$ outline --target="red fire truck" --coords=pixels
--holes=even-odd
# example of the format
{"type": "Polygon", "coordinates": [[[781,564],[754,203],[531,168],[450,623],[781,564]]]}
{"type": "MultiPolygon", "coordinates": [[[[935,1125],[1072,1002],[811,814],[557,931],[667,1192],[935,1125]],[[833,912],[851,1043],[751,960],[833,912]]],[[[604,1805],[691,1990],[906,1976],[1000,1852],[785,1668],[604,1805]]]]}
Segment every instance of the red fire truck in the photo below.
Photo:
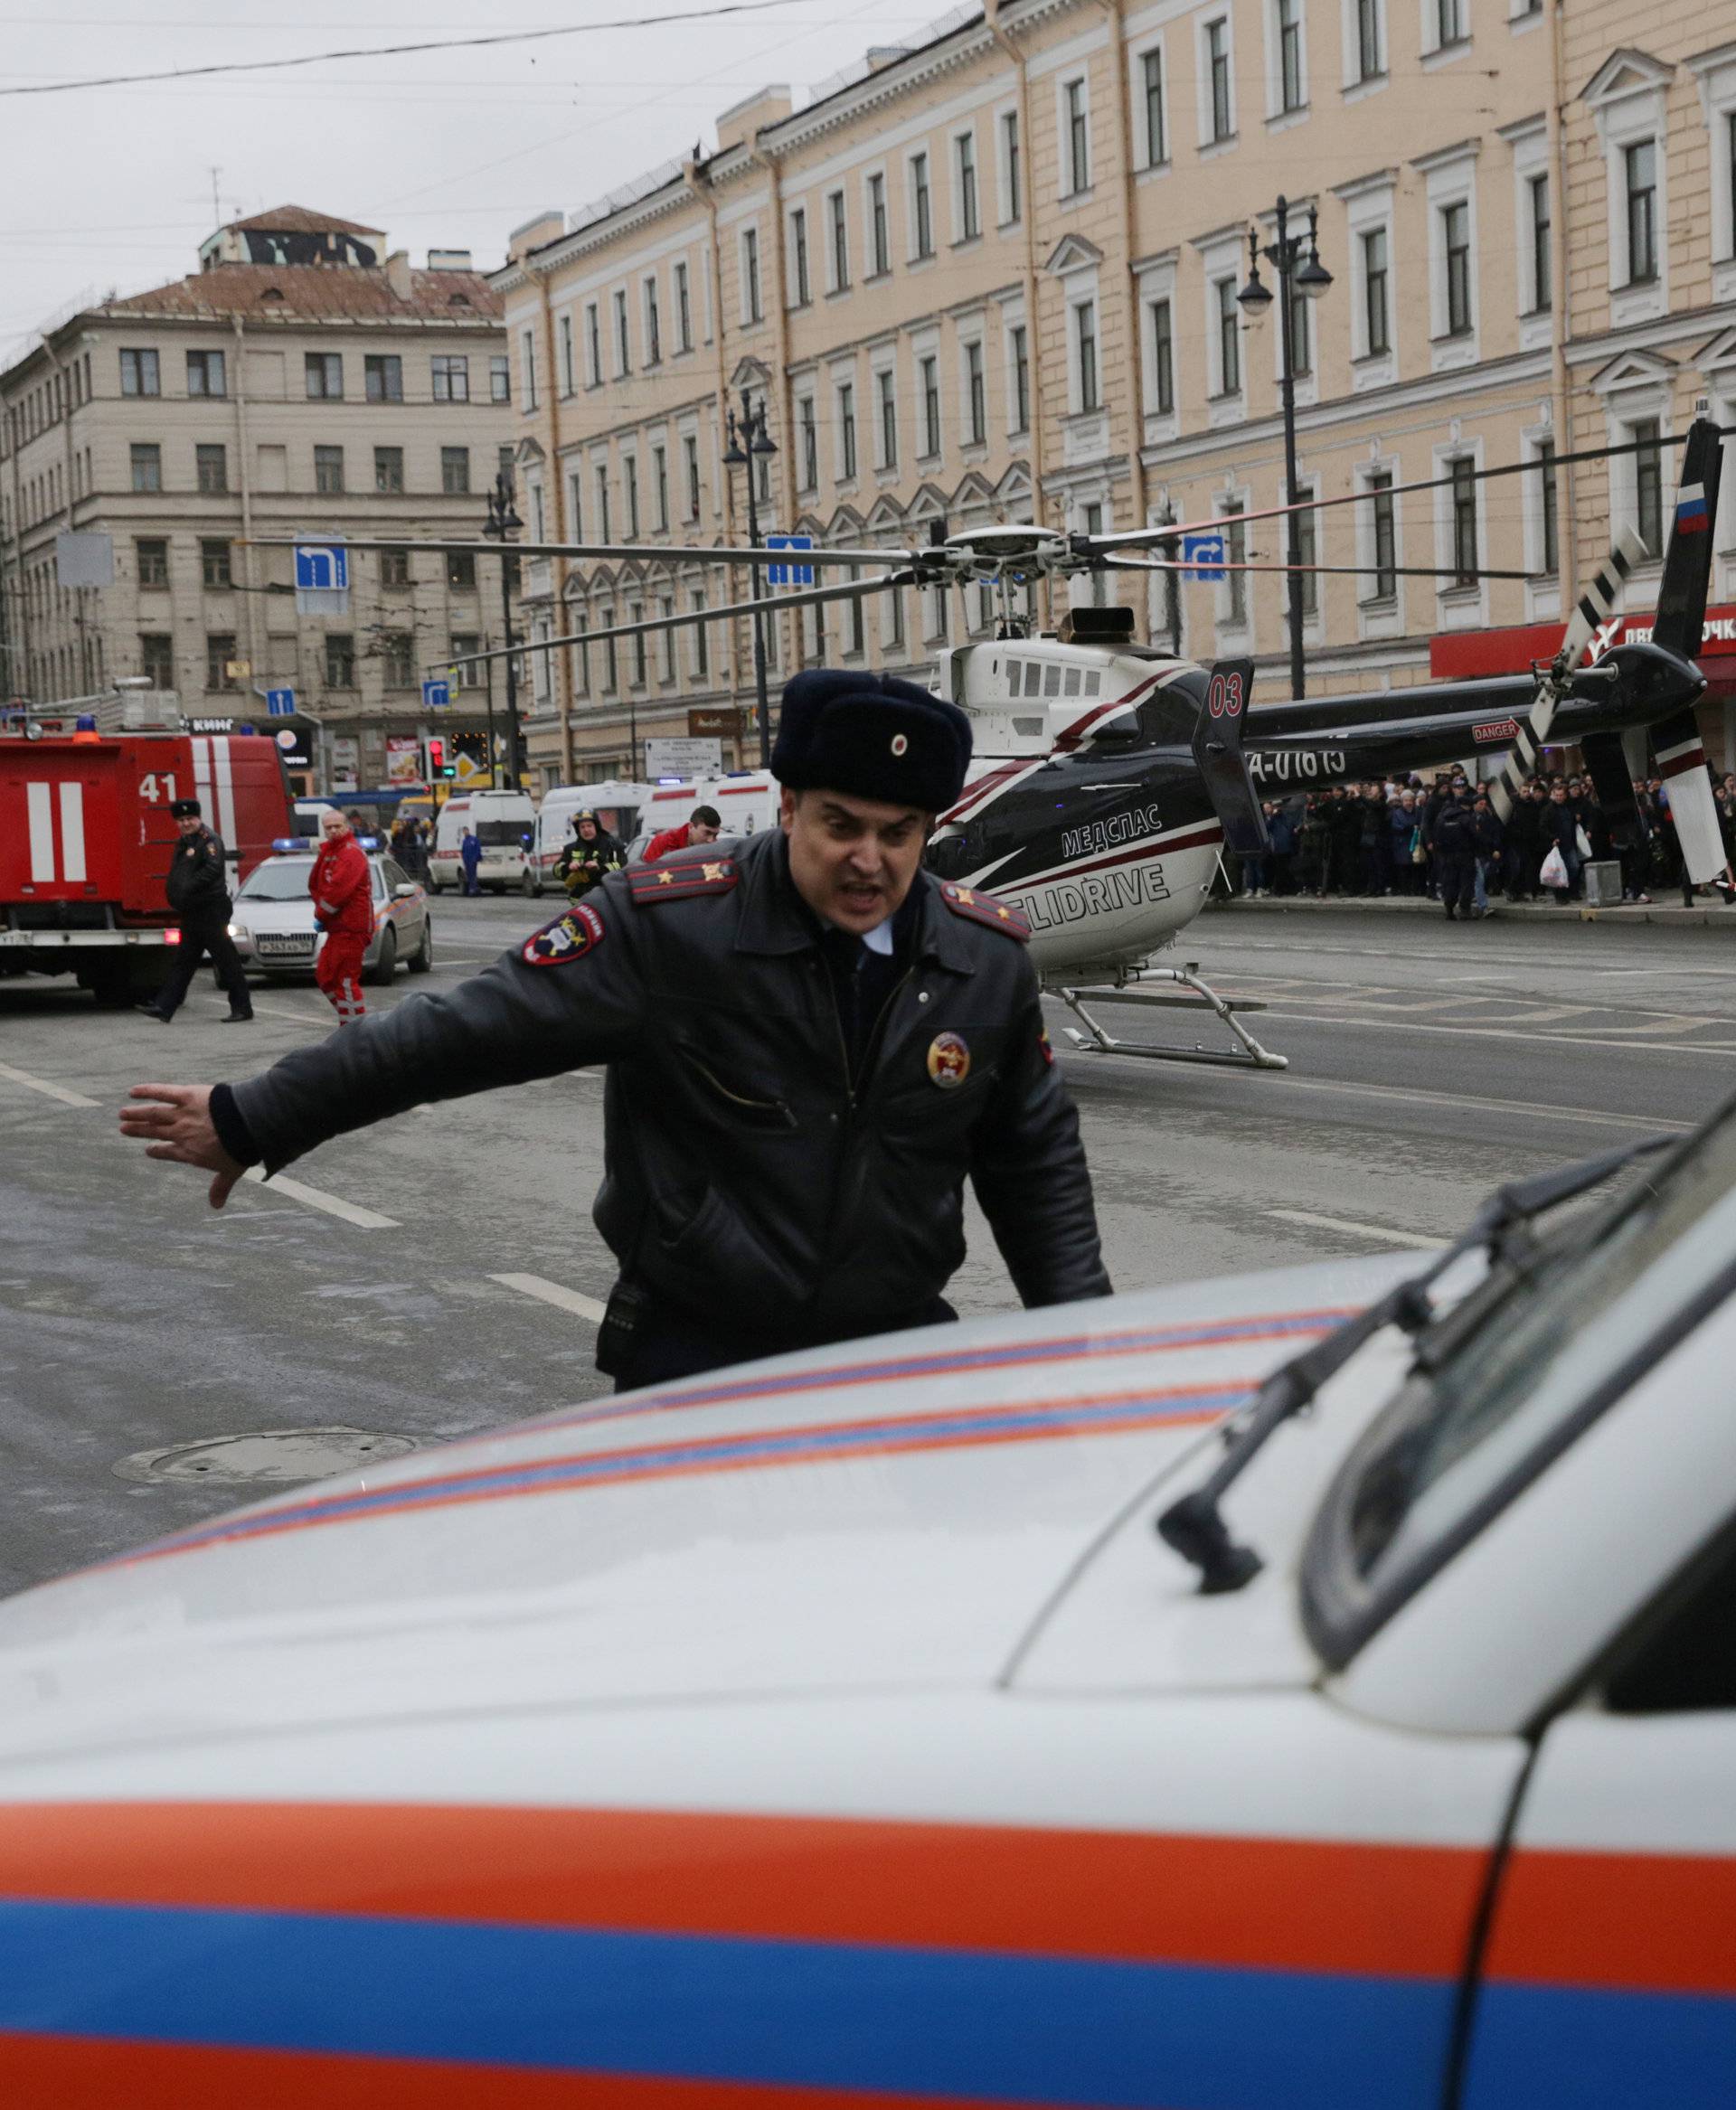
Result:
{"type": "Polygon", "coordinates": [[[13,711],[0,718],[0,978],[28,974],[71,975],[104,1005],[120,1005],[153,994],[165,977],[180,934],[166,903],[165,881],[177,831],[169,808],[179,797],[199,798],[205,821],[224,841],[238,884],[269,851],[273,840],[294,832],[292,801],[276,743],[261,734],[192,732],[169,699],[118,696],[67,707],[13,711]]]}

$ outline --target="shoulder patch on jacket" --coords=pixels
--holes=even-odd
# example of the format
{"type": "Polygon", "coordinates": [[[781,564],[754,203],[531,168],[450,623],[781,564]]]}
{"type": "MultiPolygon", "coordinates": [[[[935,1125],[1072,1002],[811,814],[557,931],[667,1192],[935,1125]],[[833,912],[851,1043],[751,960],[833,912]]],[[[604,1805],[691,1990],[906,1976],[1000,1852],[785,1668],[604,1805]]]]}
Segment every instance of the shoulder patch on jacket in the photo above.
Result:
{"type": "Polygon", "coordinates": [[[627,868],[628,890],[636,905],[643,906],[653,902],[682,900],[699,895],[721,894],[733,890],[739,881],[735,861],[728,857],[710,860],[637,865],[627,868]]]}
{"type": "Polygon", "coordinates": [[[1032,928],[1023,911],[992,895],[948,881],[940,890],[945,905],[956,915],[997,930],[1022,942],[1029,941],[1032,928]]]}
{"type": "Polygon", "coordinates": [[[526,966],[543,967],[569,965],[581,958],[601,944],[607,932],[601,918],[590,905],[580,902],[523,943],[520,957],[526,966]]]}

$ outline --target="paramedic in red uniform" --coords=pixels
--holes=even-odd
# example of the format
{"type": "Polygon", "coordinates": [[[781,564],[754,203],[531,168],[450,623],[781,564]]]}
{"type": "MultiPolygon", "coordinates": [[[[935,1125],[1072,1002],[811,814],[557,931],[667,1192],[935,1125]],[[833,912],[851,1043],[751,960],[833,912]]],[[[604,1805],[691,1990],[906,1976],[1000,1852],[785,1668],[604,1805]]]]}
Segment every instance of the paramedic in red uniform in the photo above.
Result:
{"type": "Polygon", "coordinates": [[[721,833],[721,817],[715,808],[702,805],[694,809],[687,824],[664,831],[654,836],[646,845],[643,861],[649,862],[684,849],[709,845],[717,840],[721,833]]]}
{"type": "Polygon", "coordinates": [[[366,1015],[361,985],[363,955],[373,932],[372,875],[368,862],[344,815],[328,806],[321,814],[322,845],[316,857],[308,884],[318,924],[326,937],[315,963],[316,982],[336,1011],[340,1024],[352,1023],[366,1015]]]}

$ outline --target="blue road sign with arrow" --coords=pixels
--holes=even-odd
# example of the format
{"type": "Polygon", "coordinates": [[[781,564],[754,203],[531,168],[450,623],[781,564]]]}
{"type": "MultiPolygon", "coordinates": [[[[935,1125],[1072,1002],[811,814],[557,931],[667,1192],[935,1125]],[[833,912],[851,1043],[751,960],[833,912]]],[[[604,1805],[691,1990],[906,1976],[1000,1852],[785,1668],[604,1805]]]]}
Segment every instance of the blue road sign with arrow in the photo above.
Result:
{"type": "Polygon", "coordinates": [[[450,702],[450,690],[448,682],[444,679],[426,679],[422,683],[421,690],[424,707],[430,710],[448,707],[450,702]]]}
{"type": "MultiPolygon", "coordinates": [[[[816,567],[796,563],[773,563],[768,568],[767,581],[771,586],[812,586],[816,579],[816,567]]],[[[814,538],[808,535],[769,535],[765,538],[768,551],[807,551],[814,548],[814,538]]]]}
{"type": "Polygon", "coordinates": [[[297,707],[296,692],[293,688],[285,687],[268,690],[264,694],[268,715],[275,717],[287,717],[295,715],[297,707]]]}
{"type": "Polygon", "coordinates": [[[348,589],[347,550],[339,544],[301,544],[294,549],[296,589],[299,591],[340,591],[348,589]]]}
{"type": "Polygon", "coordinates": [[[1226,548],[1225,536],[1221,531],[1184,534],[1181,540],[1181,556],[1184,564],[1191,568],[1182,575],[1198,583],[1222,582],[1225,577],[1226,548]]]}

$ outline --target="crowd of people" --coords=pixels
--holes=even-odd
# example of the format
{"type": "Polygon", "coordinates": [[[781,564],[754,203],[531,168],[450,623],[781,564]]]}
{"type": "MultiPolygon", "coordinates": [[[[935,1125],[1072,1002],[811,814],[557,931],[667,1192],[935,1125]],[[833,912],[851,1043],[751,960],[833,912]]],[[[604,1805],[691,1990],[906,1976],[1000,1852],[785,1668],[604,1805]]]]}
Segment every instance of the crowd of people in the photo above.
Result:
{"type": "MultiPolygon", "coordinates": [[[[1497,895],[1515,902],[1543,899],[1561,904],[1583,896],[1585,864],[1608,860],[1620,864],[1623,900],[1646,903],[1657,893],[1679,889],[1685,901],[1694,898],[1670,818],[1667,786],[1662,778],[1636,779],[1633,789],[1643,828],[1638,843],[1618,845],[1590,777],[1544,773],[1523,787],[1505,823],[1497,815],[1487,788],[1457,770],[1438,773],[1429,785],[1416,776],[1341,785],[1263,805],[1271,846],[1265,857],[1225,861],[1228,891],[1256,897],[1426,898],[1440,902],[1449,920],[1484,916],[1497,895]]],[[[1728,863],[1736,865],[1736,772],[1716,785],[1716,797],[1728,863]]],[[[1698,891],[1730,902],[1734,892],[1728,871],[1722,883],[1698,891]]]]}

